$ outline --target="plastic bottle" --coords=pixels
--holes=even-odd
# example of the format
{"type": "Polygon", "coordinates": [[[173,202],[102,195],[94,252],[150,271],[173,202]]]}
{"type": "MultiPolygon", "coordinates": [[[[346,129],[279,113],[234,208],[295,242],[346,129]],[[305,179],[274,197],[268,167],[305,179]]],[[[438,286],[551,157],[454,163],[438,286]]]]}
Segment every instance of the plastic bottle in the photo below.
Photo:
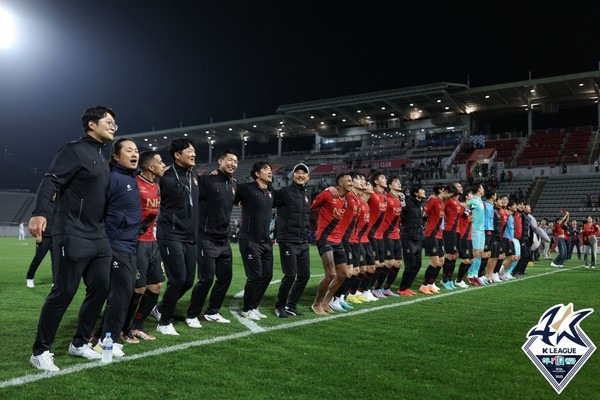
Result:
{"type": "Polygon", "coordinates": [[[110,332],[107,332],[102,344],[103,351],[102,352],[102,362],[105,363],[111,363],[113,358],[113,340],[110,332]]]}

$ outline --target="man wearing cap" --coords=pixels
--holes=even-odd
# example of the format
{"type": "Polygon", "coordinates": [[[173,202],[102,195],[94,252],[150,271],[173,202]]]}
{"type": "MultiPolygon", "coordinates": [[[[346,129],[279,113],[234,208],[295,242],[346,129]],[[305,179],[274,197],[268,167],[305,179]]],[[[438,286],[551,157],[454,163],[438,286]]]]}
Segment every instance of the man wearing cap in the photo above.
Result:
{"type": "Polygon", "coordinates": [[[282,271],[284,275],[281,282],[277,299],[275,313],[280,318],[285,318],[289,315],[296,316],[302,315],[297,309],[297,304],[305,288],[310,277],[310,258],[308,238],[310,207],[310,198],[305,189],[309,179],[309,169],[303,162],[293,167],[292,178],[293,182],[287,187],[275,191],[273,206],[277,208],[276,231],[276,236],[279,248],[282,271]]]}

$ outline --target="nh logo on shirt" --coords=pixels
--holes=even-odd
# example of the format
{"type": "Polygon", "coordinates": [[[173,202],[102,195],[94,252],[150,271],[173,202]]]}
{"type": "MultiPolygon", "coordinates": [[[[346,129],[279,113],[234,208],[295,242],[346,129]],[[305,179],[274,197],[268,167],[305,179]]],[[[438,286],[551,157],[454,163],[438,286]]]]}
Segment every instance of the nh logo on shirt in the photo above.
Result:
{"type": "Polygon", "coordinates": [[[559,395],[596,349],[596,347],[587,336],[580,326],[581,321],[594,311],[591,309],[584,309],[574,312],[572,302],[567,305],[559,304],[551,307],[543,313],[536,326],[532,327],[527,335],[528,341],[521,348],[559,395]]]}

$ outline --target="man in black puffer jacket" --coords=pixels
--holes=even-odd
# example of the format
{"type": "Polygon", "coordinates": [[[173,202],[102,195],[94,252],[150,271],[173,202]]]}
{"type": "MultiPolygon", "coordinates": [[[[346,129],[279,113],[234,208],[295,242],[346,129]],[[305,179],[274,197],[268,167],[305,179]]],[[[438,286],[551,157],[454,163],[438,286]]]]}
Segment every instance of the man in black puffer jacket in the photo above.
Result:
{"type": "Polygon", "coordinates": [[[273,205],[277,208],[276,229],[283,275],[276,304],[275,314],[282,319],[289,315],[300,316],[301,314],[296,307],[310,277],[310,259],[308,238],[310,205],[310,197],[305,188],[309,178],[309,168],[302,162],[293,168],[293,183],[289,186],[276,191],[273,205]]]}

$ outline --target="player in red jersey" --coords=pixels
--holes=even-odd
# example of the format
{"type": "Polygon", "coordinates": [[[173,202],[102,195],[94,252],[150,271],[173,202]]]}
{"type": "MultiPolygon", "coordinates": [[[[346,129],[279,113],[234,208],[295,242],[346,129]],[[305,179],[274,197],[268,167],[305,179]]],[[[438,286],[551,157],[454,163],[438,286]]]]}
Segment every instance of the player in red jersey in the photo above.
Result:
{"type": "Polygon", "coordinates": [[[346,256],[342,243],[342,238],[345,228],[340,222],[346,210],[347,202],[345,195],[352,189],[352,179],[350,173],[344,172],[337,175],[336,180],[336,185],[339,196],[334,196],[330,190],[326,189],[319,194],[313,201],[311,208],[319,210],[318,223],[316,241],[323,264],[324,272],[324,277],[318,285],[315,299],[311,307],[315,313],[322,315],[334,311],[328,306],[334,294],[346,278],[346,256]]]}
{"type": "MultiPolygon", "coordinates": [[[[459,239],[458,254],[461,259],[461,261],[457,275],[455,286],[461,288],[467,288],[468,286],[463,280],[470,266],[473,262],[472,224],[472,215],[470,207],[468,204],[474,197],[472,188],[465,195],[464,193],[459,195],[459,201],[461,206],[461,210],[459,219],[458,230],[459,239]]],[[[476,191],[480,190],[478,185],[476,191]]]]}
{"type": "Polygon", "coordinates": [[[587,268],[591,267],[594,268],[596,267],[596,258],[597,240],[596,236],[600,234],[600,226],[594,222],[592,215],[586,217],[586,223],[582,227],[583,248],[584,258],[584,267],[587,268]],[[591,258],[588,264],[588,253],[590,253],[591,258]]]}
{"type": "Polygon", "coordinates": [[[392,291],[391,288],[400,270],[402,263],[402,248],[400,240],[400,228],[401,212],[405,201],[400,178],[396,176],[392,176],[389,180],[389,191],[386,195],[387,206],[383,225],[387,226],[383,234],[385,253],[385,259],[384,272],[380,273],[374,293],[375,297],[397,297],[401,296],[392,291]]]}
{"type": "MultiPolygon", "coordinates": [[[[386,176],[382,172],[378,171],[373,173],[369,179],[373,186],[373,192],[368,201],[370,209],[370,222],[368,230],[368,236],[375,255],[375,260],[376,270],[371,282],[372,285],[379,281],[379,277],[382,276],[384,281],[388,273],[385,270],[385,243],[383,238],[383,234],[387,227],[385,220],[387,205],[386,190],[388,186],[386,176]]],[[[381,290],[372,292],[369,290],[362,295],[371,300],[374,298],[385,298],[381,290]]]]}
{"type": "Polygon", "coordinates": [[[456,289],[452,277],[458,256],[459,248],[459,242],[460,236],[458,232],[459,218],[464,209],[461,205],[458,198],[463,192],[463,188],[461,184],[457,182],[447,187],[450,196],[444,203],[444,226],[443,237],[445,256],[443,265],[442,286],[447,289],[452,290],[456,289]]]}
{"type": "Polygon", "coordinates": [[[434,283],[440,269],[443,264],[444,248],[443,244],[442,227],[444,212],[444,201],[449,198],[450,194],[444,185],[438,184],[433,187],[434,194],[430,196],[428,201],[423,210],[427,217],[427,221],[425,226],[423,246],[425,251],[425,255],[429,257],[430,262],[425,272],[424,279],[419,291],[425,294],[431,294],[439,292],[439,288],[434,283]]]}
{"type": "Polygon", "coordinates": [[[124,338],[129,343],[135,343],[138,339],[155,340],[154,336],[146,332],[143,326],[144,321],[156,304],[158,299],[164,278],[162,271],[160,254],[154,232],[155,221],[160,208],[160,195],[157,180],[163,176],[166,167],[160,155],[154,151],[147,151],[140,154],[139,165],[141,172],[137,177],[137,184],[139,189],[142,212],[142,225],[137,245],[137,274],[134,292],[125,321],[124,338]]]}

